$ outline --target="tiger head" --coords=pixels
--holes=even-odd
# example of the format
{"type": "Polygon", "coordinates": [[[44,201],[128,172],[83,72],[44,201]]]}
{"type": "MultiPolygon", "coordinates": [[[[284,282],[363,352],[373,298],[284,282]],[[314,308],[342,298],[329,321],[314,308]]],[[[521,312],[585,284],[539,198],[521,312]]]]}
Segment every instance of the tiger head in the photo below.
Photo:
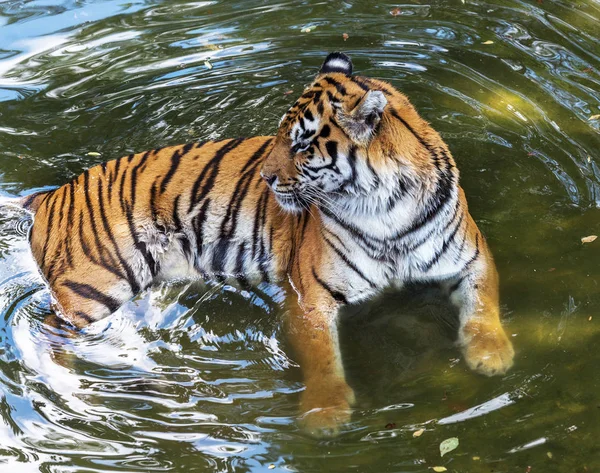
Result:
{"type": "Polygon", "coordinates": [[[369,176],[364,170],[373,164],[364,159],[378,134],[383,114],[389,99],[393,99],[396,92],[387,84],[375,80],[352,76],[352,63],[349,57],[341,53],[332,53],[327,57],[314,81],[282,118],[272,150],[263,163],[261,174],[273,191],[279,204],[287,211],[299,212],[313,203],[318,204],[325,201],[368,191],[373,182],[366,182],[364,176],[369,176]]]}

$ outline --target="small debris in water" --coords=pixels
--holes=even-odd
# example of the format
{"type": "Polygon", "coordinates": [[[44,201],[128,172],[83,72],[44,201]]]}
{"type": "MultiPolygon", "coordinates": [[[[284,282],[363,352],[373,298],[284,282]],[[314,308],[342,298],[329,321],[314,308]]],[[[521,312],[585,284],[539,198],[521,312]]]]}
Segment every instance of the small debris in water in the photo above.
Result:
{"type": "Polygon", "coordinates": [[[444,472],[448,469],[442,466],[435,466],[431,468],[434,472],[438,473],[439,472],[444,472]]]}
{"type": "Polygon", "coordinates": [[[285,94],[282,95],[286,96],[289,95],[293,93],[293,90],[289,90],[283,93],[285,94]]]}
{"type": "Polygon", "coordinates": [[[419,437],[424,433],[425,429],[419,429],[413,433],[413,437],[415,438],[419,437]]]}
{"type": "Polygon", "coordinates": [[[532,469],[532,467],[530,466],[528,466],[525,471],[525,473],[530,473],[532,469]]]}
{"type": "Polygon", "coordinates": [[[553,267],[551,268],[550,268],[546,271],[548,272],[552,272],[556,270],[557,269],[553,267]]]}
{"type": "Polygon", "coordinates": [[[342,33],[344,34],[342,36],[344,41],[347,41],[349,37],[350,36],[346,33],[342,33]]]}
{"type": "Polygon", "coordinates": [[[553,456],[552,452],[548,451],[547,454],[548,458],[551,459],[553,458],[553,456]]]}
{"type": "Polygon", "coordinates": [[[395,429],[396,427],[396,423],[392,422],[387,424],[386,424],[385,428],[388,429],[395,429]]]}
{"type": "Polygon", "coordinates": [[[268,467],[268,469],[274,469],[275,467],[275,465],[274,464],[270,464],[268,467]]]}
{"type": "Polygon", "coordinates": [[[474,456],[471,458],[475,461],[479,461],[480,459],[480,457],[478,456],[474,456]]]}
{"type": "Polygon", "coordinates": [[[389,12],[393,16],[398,16],[402,14],[402,10],[399,8],[395,8],[389,12]]]}
{"type": "Polygon", "coordinates": [[[589,117],[590,122],[591,121],[596,120],[600,120],[600,114],[595,114],[597,115],[593,115],[589,117]]]}
{"type": "Polygon", "coordinates": [[[483,45],[487,45],[494,44],[494,41],[490,40],[488,40],[482,43],[483,45]]]}
{"type": "Polygon", "coordinates": [[[591,315],[588,319],[588,321],[591,321],[592,320],[592,316],[591,315]]]}
{"type": "Polygon", "coordinates": [[[207,69],[211,70],[213,67],[213,66],[210,61],[210,59],[208,59],[204,61],[204,65],[207,69]]]}
{"type": "Polygon", "coordinates": [[[309,33],[315,29],[316,29],[316,26],[311,26],[303,28],[301,30],[302,33],[309,33]]]}
{"type": "Polygon", "coordinates": [[[445,440],[440,444],[440,454],[442,457],[446,454],[456,449],[459,445],[459,440],[457,437],[453,437],[445,440]]]}
{"type": "Polygon", "coordinates": [[[588,235],[590,236],[582,237],[581,240],[582,244],[589,243],[590,243],[596,240],[597,239],[597,235],[588,235]]]}
{"type": "Polygon", "coordinates": [[[101,153],[97,152],[88,152],[87,155],[90,156],[95,156],[93,157],[101,156],[101,153]]]}

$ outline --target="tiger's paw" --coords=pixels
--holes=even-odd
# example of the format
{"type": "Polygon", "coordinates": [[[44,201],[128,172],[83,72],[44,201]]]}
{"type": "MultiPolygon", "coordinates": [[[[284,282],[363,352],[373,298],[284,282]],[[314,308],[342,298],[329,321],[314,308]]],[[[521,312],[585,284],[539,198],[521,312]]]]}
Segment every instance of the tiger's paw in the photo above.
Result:
{"type": "Polygon", "coordinates": [[[317,438],[329,438],[337,436],[345,425],[350,422],[351,414],[351,406],[355,401],[354,391],[343,381],[328,385],[322,383],[312,386],[308,383],[306,389],[301,398],[301,410],[302,414],[299,419],[302,429],[310,435],[317,438]]]}
{"type": "Polygon", "coordinates": [[[485,325],[479,325],[475,328],[468,325],[462,330],[466,335],[467,342],[463,344],[463,352],[465,360],[470,369],[487,376],[502,375],[506,373],[513,365],[514,351],[512,344],[501,326],[486,327],[485,325]]]}

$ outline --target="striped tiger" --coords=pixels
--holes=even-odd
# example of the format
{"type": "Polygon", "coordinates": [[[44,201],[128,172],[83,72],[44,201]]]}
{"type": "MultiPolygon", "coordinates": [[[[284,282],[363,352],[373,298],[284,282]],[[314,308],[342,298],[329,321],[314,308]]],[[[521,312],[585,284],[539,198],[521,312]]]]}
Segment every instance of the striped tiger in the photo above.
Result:
{"type": "Polygon", "coordinates": [[[32,252],[53,293],[57,311],[74,326],[82,327],[108,316],[136,294],[156,282],[188,278],[237,278],[247,282],[270,281],[282,284],[288,292],[286,325],[307,386],[301,397],[301,422],[312,434],[335,434],[349,419],[354,396],[344,377],[336,324],[339,307],[369,299],[387,287],[422,281],[439,283],[459,310],[458,344],[469,367],[485,375],[503,374],[513,365],[513,347],[500,323],[498,277],[489,247],[469,213],[454,159],[441,137],[418,114],[406,97],[386,82],[353,75],[351,59],[341,53],[329,54],[315,79],[282,118],[277,135],[203,142],[162,148],[131,155],[95,166],[62,187],[22,198],[21,205],[36,215],[30,234],[32,252]]]}

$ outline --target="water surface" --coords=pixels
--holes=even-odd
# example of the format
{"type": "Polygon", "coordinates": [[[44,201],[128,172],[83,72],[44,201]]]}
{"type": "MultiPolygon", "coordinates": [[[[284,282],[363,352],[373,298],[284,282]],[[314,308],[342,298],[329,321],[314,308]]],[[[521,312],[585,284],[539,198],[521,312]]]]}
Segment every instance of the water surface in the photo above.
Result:
{"type": "Polygon", "coordinates": [[[600,241],[582,245],[581,237],[600,233],[600,117],[600,70],[600,4],[595,0],[487,0],[407,1],[402,4],[369,1],[317,2],[134,0],[129,1],[11,0],[0,3],[0,193],[12,196],[63,183],[101,161],[154,147],[191,141],[274,133],[279,119],[315,74],[326,53],[339,49],[351,54],[358,73],[387,80],[404,92],[447,141],[459,165],[471,212],[490,242],[501,275],[502,311],[517,351],[516,365],[506,377],[488,379],[469,372],[453,345],[453,312],[432,288],[385,296],[368,304],[345,311],[340,330],[348,380],[358,396],[352,423],[339,438],[323,442],[306,437],[294,422],[303,380],[281,330],[280,289],[266,284],[249,293],[226,285],[193,283],[152,288],[115,315],[73,340],[43,324],[51,300],[26,246],[27,216],[15,209],[0,209],[0,470],[14,472],[198,471],[427,472],[434,465],[461,472],[591,472],[600,470],[600,241]],[[459,437],[460,448],[440,459],[438,444],[447,437],[459,437]]]}

